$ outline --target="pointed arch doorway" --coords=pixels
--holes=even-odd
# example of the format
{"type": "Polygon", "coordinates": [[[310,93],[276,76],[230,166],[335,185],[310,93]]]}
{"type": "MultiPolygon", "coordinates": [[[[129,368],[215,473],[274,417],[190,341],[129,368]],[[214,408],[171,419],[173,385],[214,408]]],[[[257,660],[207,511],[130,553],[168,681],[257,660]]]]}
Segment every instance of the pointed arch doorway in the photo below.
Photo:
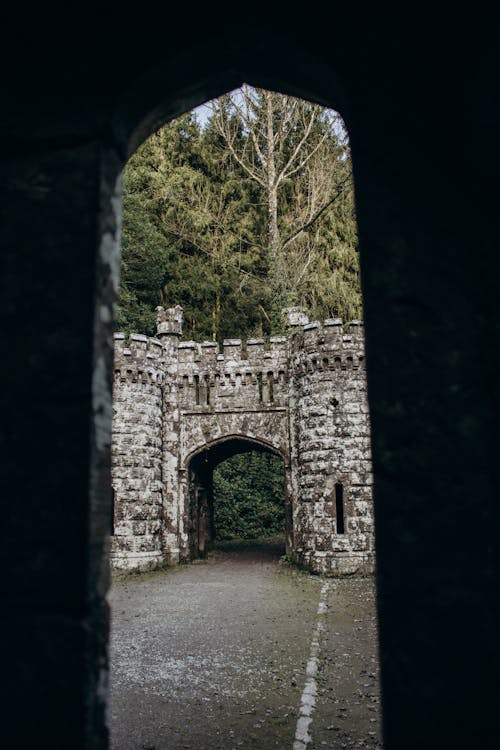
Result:
{"type": "Polygon", "coordinates": [[[272,455],[281,459],[283,478],[283,489],[282,493],[285,543],[285,550],[288,555],[293,548],[293,518],[290,488],[290,467],[286,465],[284,457],[275,447],[266,442],[238,435],[233,435],[209,443],[189,456],[186,462],[187,474],[187,496],[185,526],[188,530],[190,556],[195,557],[204,557],[217,538],[216,508],[217,496],[214,492],[214,471],[226,460],[238,455],[251,453],[272,455]]]}

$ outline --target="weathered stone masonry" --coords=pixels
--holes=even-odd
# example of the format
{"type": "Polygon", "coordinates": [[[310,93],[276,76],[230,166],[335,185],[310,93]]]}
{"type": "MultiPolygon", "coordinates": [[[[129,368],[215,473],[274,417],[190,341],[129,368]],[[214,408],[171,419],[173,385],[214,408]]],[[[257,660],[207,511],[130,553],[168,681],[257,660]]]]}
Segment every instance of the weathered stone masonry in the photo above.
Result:
{"type": "Polygon", "coordinates": [[[374,549],[370,431],[365,375],[363,329],[359,320],[350,323],[346,334],[340,319],[310,323],[299,307],[286,310],[290,336],[248,340],[244,346],[240,340],[225,340],[221,351],[215,342],[182,341],[182,308],[158,309],[157,339],[135,334],[115,334],[115,361],[112,472],[114,499],[114,526],[112,540],[112,565],[118,569],[145,569],[204,554],[214,534],[212,515],[213,501],[211,485],[213,468],[228,456],[251,449],[268,450],[283,457],[285,469],[286,550],[296,562],[328,575],[373,571],[374,549]]]}

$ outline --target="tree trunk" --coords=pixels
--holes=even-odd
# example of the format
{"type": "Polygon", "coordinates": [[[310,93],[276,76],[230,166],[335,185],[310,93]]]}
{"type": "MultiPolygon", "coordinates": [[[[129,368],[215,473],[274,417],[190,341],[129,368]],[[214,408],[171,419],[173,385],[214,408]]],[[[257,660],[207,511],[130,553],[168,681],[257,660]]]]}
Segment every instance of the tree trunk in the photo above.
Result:
{"type": "Polygon", "coordinates": [[[273,328],[280,329],[281,315],[281,308],[283,304],[281,291],[282,287],[282,272],[280,235],[278,225],[278,189],[276,173],[274,138],[274,126],[273,117],[274,113],[273,94],[266,92],[266,129],[267,151],[267,182],[268,216],[269,266],[269,277],[272,297],[271,304],[271,316],[273,328]]]}

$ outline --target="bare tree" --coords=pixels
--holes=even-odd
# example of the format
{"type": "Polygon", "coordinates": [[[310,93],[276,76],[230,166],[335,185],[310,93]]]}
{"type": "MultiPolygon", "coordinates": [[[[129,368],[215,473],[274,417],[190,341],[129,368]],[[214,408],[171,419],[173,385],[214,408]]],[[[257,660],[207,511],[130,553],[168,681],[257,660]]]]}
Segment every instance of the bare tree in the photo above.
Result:
{"type": "Polygon", "coordinates": [[[245,85],[240,89],[212,101],[212,122],[233,158],[250,178],[261,186],[267,206],[267,236],[270,284],[276,315],[284,305],[291,303],[314,258],[314,246],[310,232],[344,191],[351,188],[351,169],[345,169],[339,156],[339,134],[343,133],[340,115],[316,105],[291,97],[245,85]],[[287,211],[280,215],[280,193],[288,189],[287,211]]]}

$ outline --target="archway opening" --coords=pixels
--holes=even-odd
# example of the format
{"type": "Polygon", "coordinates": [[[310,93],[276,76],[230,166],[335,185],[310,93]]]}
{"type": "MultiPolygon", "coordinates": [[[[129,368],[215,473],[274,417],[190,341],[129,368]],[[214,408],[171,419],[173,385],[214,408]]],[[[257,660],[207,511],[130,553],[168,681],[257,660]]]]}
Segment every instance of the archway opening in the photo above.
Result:
{"type": "Polygon", "coordinates": [[[250,540],[272,544],[274,550],[280,550],[282,554],[291,547],[292,529],[292,518],[290,502],[287,496],[285,469],[283,458],[275,451],[260,443],[242,438],[230,438],[197,453],[190,461],[188,470],[189,482],[188,492],[189,500],[188,512],[189,546],[191,558],[204,557],[212,548],[221,547],[237,549],[250,540]]]}
{"type": "MultiPolygon", "coordinates": [[[[115,380],[120,386],[117,485],[118,522],[113,541],[113,560],[127,569],[156,567],[207,556],[216,539],[255,536],[284,524],[285,551],[298,564],[314,572],[341,576],[371,570],[373,561],[369,435],[367,416],[357,238],[349,147],[340,119],[308,102],[287,101],[288,110],[280,110],[279,95],[262,89],[248,99],[221,97],[207,125],[200,125],[190,113],[158,131],[131,158],[125,174],[122,284],[115,380]],[[347,477],[345,533],[335,520],[334,482],[347,477]],[[266,507],[257,520],[259,500],[271,490],[275,508],[266,507]],[[269,184],[281,157],[281,181],[269,184]],[[263,479],[265,465],[272,488],[255,485],[263,479]],[[264,134],[264,146],[253,127],[256,121],[264,134]],[[292,123],[289,134],[280,129],[283,122],[292,123]],[[277,500],[280,470],[282,496],[277,500]],[[247,114],[238,120],[241,105],[247,114]],[[339,439],[350,447],[341,451],[339,439]]],[[[292,629],[300,642],[310,632],[317,609],[315,579],[310,576],[306,629],[300,620],[292,629]]],[[[217,573],[209,564],[189,567],[190,586],[217,573]]],[[[287,601],[292,610],[276,617],[276,623],[292,620],[302,599],[296,588],[287,601]]],[[[217,615],[228,592],[224,573],[218,599],[200,611],[217,615]]],[[[245,622],[238,612],[238,641],[252,638],[253,618],[245,622]]],[[[196,629],[196,644],[211,622],[212,615],[196,629]]],[[[125,673],[127,658],[123,652],[114,679],[125,673]]],[[[297,679],[293,676],[282,693],[296,692],[297,679]]],[[[262,700],[269,700],[269,686],[256,690],[262,700]]],[[[269,657],[281,667],[286,663],[282,653],[269,657]]],[[[257,596],[252,612],[267,610],[257,596]]],[[[293,634],[283,631],[286,652],[293,634]]],[[[290,714],[277,716],[276,721],[290,723],[290,714]]],[[[212,645],[208,639],[202,649],[210,653],[212,645]]],[[[286,743],[294,739],[288,726],[286,743]]]]}
{"type": "MultiPolygon", "coordinates": [[[[296,552],[295,561],[319,572],[339,574],[371,569],[373,558],[370,446],[365,383],[361,293],[353,183],[347,131],[339,114],[316,104],[245,84],[160,128],[132,155],[124,174],[124,203],[122,275],[118,311],[115,374],[117,408],[114,477],[118,522],[112,548],[113,565],[146,567],[203,554],[214,538],[213,465],[193,501],[185,493],[185,459],[195,446],[225,434],[253,434],[248,420],[258,425],[256,434],[271,434],[270,442],[281,446],[294,478],[287,491],[302,534],[296,551],[292,543],[291,521],[286,521],[287,552],[296,552]],[[347,477],[346,496],[350,518],[345,517],[346,539],[334,541],[336,512],[332,511],[332,489],[341,476],[347,477]],[[200,522],[207,540],[195,539],[193,506],[207,509],[200,522]],[[143,407],[150,409],[148,429],[136,429],[143,420],[143,407]],[[344,446],[339,450],[333,432],[344,446]],[[129,448],[138,448],[137,460],[129,448]]],[[[248,451],[241,451],[241,476],[249,472],[248,451]]]]}

